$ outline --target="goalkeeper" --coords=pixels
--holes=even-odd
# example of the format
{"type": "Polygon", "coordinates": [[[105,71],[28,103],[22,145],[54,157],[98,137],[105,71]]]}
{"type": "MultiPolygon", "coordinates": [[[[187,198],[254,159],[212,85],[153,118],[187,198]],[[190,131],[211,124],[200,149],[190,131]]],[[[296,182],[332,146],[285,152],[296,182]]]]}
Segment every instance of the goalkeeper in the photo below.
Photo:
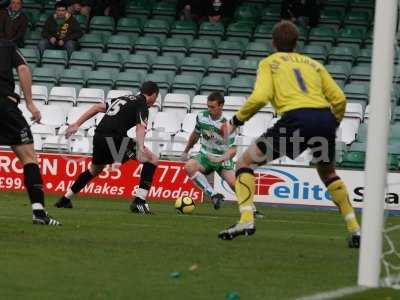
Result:
{"type": "MultiPolygon", "coordinates": [[[[187,161],[185,165],[185,170],[190,178],[196,183],[212,201],[215,209],[219,209],[224,199],[223,195],[215,192],[213,188],[208,181],[205,175],[208,175],[215,171],[228,183],[232,190],[234,190],[235,176],[233,158],[236,154],[235,133],[233,133],[225,140],[220,129],[227,124],[227,119],[222,115],[224,103],[224,98],[219,92],[212,92],[207,99],[207,105],[208,109],[198,113],[194,130],[191,134],[181,158],[183,161],[187,161]],[[201,137],[201,146],[200,153],[197,158],[188,160],[188,153],[201,137]]],[[[256,217],[262,218],[263,214],[255,209],[253,204],[252,209],[256,217]]]]}
{"type": "Polygon", "coordinates": [[[227,132],[233,132],[270,101],[276,110],[282,117],[276,124],[249,146],[237,162],[235,190],[241,216],[238,223],[219,233],[219,238],[226,240],[232,239],[239,235],[250,235],[255,233],[254,217],[252,211],[255,186],[253,168],[285,155],[294,158],[308,148],[312,150],[318,173],[331,195],[333,202],[337,205],[346,224],[349,235],[348,243],[349,247],[358,248],[360,243],[360,228],[353,209],[351,205],[345,184],[337,174],[335,170],[335,144],[336,130],[344,116],[346,105],[345,95],[324,67],[316,61],[308,57],[294,52],[299,34],[297,27],[292,22],[283,21],[275,25],[272,32],[273,40],[273,46],[278,51],[260,62],[253,92],[244,104],[229,122],[230,126],[227,132]]]}

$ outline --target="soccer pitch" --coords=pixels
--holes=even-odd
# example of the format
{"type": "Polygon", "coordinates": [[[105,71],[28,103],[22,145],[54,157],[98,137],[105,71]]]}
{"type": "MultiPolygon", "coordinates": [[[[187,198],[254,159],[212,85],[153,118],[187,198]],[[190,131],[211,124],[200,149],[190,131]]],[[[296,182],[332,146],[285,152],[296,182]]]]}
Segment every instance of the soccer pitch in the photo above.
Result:
{"type": "MultiPolygon", "coordinates": [[[[199,299],[280,299],[293,299],[355,285],[357,276],[358,250],[346,248],[344,224],[337,212],[265,207],[258,207],[266,214],[266,218],[257,221],[257,233],[251,237],[240,237],[233,241],[221,241],[216,238],[218,232],[238,219],[236,204],[227,203],[218,211],[214,211],[208,202],[197,206],[194,215],[188,216],[176,214],[172,203],[150,203],[155,215],[150,216],[134,215],[128,211],[128,201],[80,197],[74,202],[75,208],[71,210],[57,209],[52,206],[57,197],[47,196],[47,205],[49,212],[64,222],[62,227],[31,226],[30,209],[26,195],[22,193],[0,193],[0,299],[199,299]]],[[[400,292],[389,289],[378,289],[338,299],[400,299],[400,292]]],[[[388,220],[392,225],[400,223],[400,218],[393,217],[388,220]]]]}

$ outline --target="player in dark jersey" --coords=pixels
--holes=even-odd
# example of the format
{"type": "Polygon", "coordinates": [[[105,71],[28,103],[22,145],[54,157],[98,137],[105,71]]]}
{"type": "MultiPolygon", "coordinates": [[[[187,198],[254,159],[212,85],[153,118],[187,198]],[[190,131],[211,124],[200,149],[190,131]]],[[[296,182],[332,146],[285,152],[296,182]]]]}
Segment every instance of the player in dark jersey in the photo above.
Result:
{"type": "Polygon", "coordinates": [[[50,217],[44,209],[44,202],[43,183],[35,151],[34,151],[32,134],[29,126],[18,107],[20,99],[18,95],[14,93],[15,84],[12,70],[16,67],[22,89],[25,96],[27,109],[32,115],[31,119],[35,122],[39,122],[41,118],[40,112],[32,101],[31,84],[31,73],[23,56],[13,43],[0,39],[0,145],[9,145],[23,165],[24,181],[32,206],[33,214],[33,223],[47,225],[61,225],[60,222],[50,217]]]}
{"type": "Polygon", "coordinates": [[[66,132],[67,139],[74,134],[83,123],[94,116],[98,113],[106,113],[97,127],[93,139],[93,148],[92,163],[88,170],[80,174],[77,180],[55,204],[55,207],[72,208],[72,198],[95,177],[100,174],[107,164],[111,164],[115,162],[124,163],[131,159],[137,159],[143,163],[140,180],[139,187],[136,192],[136,196],[130,205],[131,212],[145,214],[151,213],[148,205],[146,199],[158,162],[157,156],[144,146],[144,141],[149,111],[148,108],[154,104],[158,95],[159,91],[157,84],[153,82],[149,81],[143,83],[140,90],[140,94],[133,96],[124,96],[113,99],[108,103],[103,103],[95,104],[90,108],[74,123],[69,126],[66,132]],[[136,141],[127,137],[127,131],[136,125],[136,141]]]}

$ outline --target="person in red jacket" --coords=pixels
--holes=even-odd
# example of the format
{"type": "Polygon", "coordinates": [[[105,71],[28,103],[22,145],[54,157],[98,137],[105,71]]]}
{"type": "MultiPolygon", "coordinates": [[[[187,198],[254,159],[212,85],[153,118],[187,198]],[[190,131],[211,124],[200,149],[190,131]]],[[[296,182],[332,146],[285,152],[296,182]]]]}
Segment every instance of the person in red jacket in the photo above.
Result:
{"type": "Polygon", "coordinates": [[[68,12],[68,7],[66,3],[62,1],[55,3],[55,14],[50,16],[47,20],[43,28],[42,33],[42,37],[43,39],[39,42],[38,46],[41,56],[45,49],[63,49],[67,50],[69,56],[77,47],[77,41],[82,37],[83,33],[79,24],[75,18],[68,12]]]}

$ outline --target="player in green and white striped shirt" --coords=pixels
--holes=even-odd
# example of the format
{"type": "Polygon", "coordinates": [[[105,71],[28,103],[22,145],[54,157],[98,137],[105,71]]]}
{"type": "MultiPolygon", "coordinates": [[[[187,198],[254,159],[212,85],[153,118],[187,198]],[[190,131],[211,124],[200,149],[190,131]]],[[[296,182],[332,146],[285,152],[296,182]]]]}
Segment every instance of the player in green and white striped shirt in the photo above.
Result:
{"type": "MultiPolygon", "coordinates": [[[[205,176],[215,171],[228,183],[232,190],[234,190],[235,180],[235,175],[233,158],[236,154],[236,134],[234,133],[227,138],[222,132],[223,128],[228,120],[222,114],[224,103],[224,98],[219,92],[212,92],[207,99],[207,105],[208,109],[203,111],[199,112],[196,118],[196,125],[194,130],[190,136],[181,159],[186,161],[190,150],[200,139],[201,146],[200,153],[196,159],[192,159],[186,162],[185,169],[188,175],[205,193],[212,200],[215,209],[219,209],[224,199],[223,195],[215,192],[205,176]]],[[[254,206],[254,212],[259,217],[263,217],[262,213],[257,212],[254,206]]]]}

